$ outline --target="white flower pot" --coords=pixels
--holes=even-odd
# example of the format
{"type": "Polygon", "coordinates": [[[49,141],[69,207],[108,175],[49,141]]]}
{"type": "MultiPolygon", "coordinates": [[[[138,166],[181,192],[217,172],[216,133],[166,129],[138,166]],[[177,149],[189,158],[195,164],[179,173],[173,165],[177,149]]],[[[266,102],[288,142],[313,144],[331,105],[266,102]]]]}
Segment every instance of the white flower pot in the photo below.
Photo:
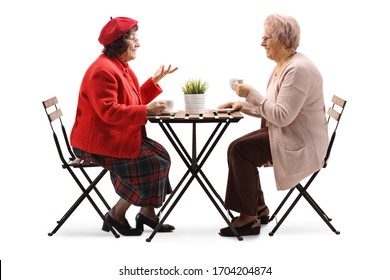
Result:
{"type": "Polygon", "coordinates": [[[185,102],[185,109],[186,113],[191,114],[203,114],[205,109],[205,94],[184,94],[185,102]]]}

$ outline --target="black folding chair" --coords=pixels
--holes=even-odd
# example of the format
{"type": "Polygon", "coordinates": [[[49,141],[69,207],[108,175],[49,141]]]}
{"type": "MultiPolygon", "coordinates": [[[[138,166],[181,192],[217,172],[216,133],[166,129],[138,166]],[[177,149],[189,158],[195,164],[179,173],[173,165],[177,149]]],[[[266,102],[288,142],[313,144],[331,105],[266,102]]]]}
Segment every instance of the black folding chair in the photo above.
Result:
{"type": "MultiPolygon", "coordinates": [[[[320,171],[321,169],[313,173],[304,186],[300,183],[293,188],[290,189],[285,197],[279,205],[273,214],[270,218],[270,222],[274,219],[291,195],[295,189],[300,192],[279,221],[277,221],[277,224],[269,234],[272,237],[284,221],[301,198],[303,196],[312,207],[329,227],[331,230],[337,234],[341,233],[335,229],[331,223],[330,223],[332,219],[328,217],[325,213],[309,194],[307,190],[313,181],[320,171]]],[[[332,99],[332,107],[329,108],[327,113],[328,115],[327,121],[328,125],[328,129],[331,129],[329,125],[331,120],[333,120],[334,124],[333,132],[331,136],[324,162],[323,168],[326,168],[327,166],[330,154],[336,135],[336,133],[340,119],[343,113],[346,101],[334,95],[332,99]]]]}
{"type": "Polygon", "coordinates": [[[82,202],[86,197],[104,222],[108,224],[113,235],[117,238],[120,237],[112,227],[90,195],[90,194],[93,189],[108,210],[111,208],[97,188],[97,184],[104,176],[108,171],[104,169],[92,180],[86,171],[85,168],[102,167],[95,164],[81,160],[75,156],[70,146],[66,130],[61,118],[63,114],[61,110],[57,107],[58,101],[56,97],[51,98],[42,102],[50,124],[58,154],[62,163],[62,168],[67,170],[75,181],[83,193],[73,204],[60,220],[57,223],[57,225],[52,232],[48,233],[49,237],[55,234],[82,202]],[[74,170],[78,170],[82,173],[89,185],[86,188],[76,174],[74,170]],[[65,145],[70,160],[66,160],[61,146],[65,148],[65,145]],[[60,141],[56,131],[61,135],[62,132],[63,140],[60,141]]]}

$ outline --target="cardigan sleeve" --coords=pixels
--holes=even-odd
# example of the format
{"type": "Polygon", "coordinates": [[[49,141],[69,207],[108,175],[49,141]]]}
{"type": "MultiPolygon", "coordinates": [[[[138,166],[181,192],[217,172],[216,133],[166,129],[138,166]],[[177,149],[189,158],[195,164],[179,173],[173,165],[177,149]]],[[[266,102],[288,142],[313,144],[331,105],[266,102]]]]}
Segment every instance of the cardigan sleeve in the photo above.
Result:
{"type": "Polygon", "coordinates": [[[241,111],[242,112],[250,116],[257,117],[261,117],[261,116],[258,111],[257,108],[250,103],[245,101],[242,101],[240,102],[242,106],[241,111]]]}
{"type": "Polygon", "coordinates": [[[247,102],[255,106],[257,112],[271,123],[280,127],[285,127],[294,121],[301,109],[307,97],[307,92],[302,91],[299,86],[300,82],[300,78],[296,76],[296,72],[294,68],[291,68],[282,76],[278,86],[279,88],[278,92],[274,93],[276,102],[274,102],[262,95],[254,89],[249,94],[246,99],[247,102]]]}

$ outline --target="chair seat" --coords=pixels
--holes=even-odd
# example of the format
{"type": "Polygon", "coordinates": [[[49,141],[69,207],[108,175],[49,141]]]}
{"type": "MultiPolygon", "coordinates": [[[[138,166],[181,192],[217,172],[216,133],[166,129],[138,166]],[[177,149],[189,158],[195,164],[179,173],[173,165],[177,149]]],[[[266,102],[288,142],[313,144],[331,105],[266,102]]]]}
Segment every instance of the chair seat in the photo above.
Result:
{"type": "MultiPolygon", "coordinates": [[[[70,160],[67,164],[67,165],[75,168],[86,167],[96,167],[100,165],[93,163],[92,163],[81,159],[76,157],[77,158],[70,158],[70,160]]],[[[64,166],[63,164],[63,168],[66,168],[65,164],[64,166]]]]}

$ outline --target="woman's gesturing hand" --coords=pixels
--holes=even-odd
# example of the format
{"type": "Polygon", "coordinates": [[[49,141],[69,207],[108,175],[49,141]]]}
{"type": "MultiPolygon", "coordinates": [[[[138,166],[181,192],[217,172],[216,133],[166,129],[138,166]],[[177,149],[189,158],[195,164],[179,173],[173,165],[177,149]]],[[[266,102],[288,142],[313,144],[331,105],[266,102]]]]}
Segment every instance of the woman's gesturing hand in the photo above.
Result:
{"type": "Polygon", "coordinates": [[[161,79],[165,77],[165,76],[174,72],[179,69],[178,68],[178,67],[171,68],[173,67],[170,64],[166,70],[164,65],[161,65],[154,75],[153,80],[155,84],[158,84],[161,79]]]}

